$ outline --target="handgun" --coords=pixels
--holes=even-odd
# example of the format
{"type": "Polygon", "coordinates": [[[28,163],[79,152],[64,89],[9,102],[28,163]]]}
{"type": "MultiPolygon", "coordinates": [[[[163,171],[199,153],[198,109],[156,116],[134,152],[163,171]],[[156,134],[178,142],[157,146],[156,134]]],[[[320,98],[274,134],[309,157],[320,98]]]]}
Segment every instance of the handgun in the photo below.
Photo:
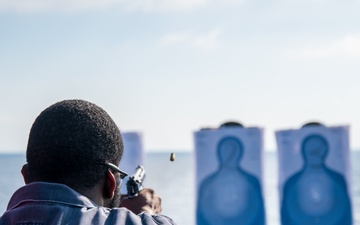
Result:
{"type": "Polygon", "coordinates": [[[143,182],[145,178],[146,173],[144,167],[140,165],[138,165],[136,169],[134,174],[131,176],[129,178],[126,184],[128,198],[133,198],[137,196],[139,192],[143,189],[143,182]]]}

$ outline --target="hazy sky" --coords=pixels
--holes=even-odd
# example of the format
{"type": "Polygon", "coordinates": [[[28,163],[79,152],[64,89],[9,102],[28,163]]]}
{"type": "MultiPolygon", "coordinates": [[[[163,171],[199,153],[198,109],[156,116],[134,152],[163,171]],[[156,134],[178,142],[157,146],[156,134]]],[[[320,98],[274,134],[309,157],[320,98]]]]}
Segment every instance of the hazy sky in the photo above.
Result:
{"type": "Polygon", "coordinates": [[[193,146],[193,132],[202,127],[216,127],[226,120],[236,120],[247,126],[259,126],[265,128],[265,149],[276,150],[274,131],[281,129],[297,128],[307,121],[316,120],[330,126],[349,125],[351,133],[351,148],[360,150],[360,0],[269,0],[45,0],[0,0],[0,151],[25,151],[29,129],[36,116],[47,106],[64,99],[84,99],[95,103],[105,109],[117,123],[122,131],[139,131],[143,133],[145,150],[191,150],[193,146]]]}

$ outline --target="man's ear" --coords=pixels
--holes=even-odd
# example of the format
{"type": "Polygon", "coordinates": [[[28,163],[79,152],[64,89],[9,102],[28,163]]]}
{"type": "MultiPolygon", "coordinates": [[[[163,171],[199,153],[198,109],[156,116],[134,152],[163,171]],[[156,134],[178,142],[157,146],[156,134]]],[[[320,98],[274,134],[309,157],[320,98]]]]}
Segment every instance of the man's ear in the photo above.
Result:
{"type": "Polygon", "coordinates": [[[21,171],[24,181],[25,184],[28,184],[28,164],[26,164],[28,163],[24,164],[21,170],[21,171]]]}
{"type": "Polygon", "coordinates": [[[105,183],[104,192],[104,196],[105,198],[112,199],[114,196],[115,191],[116,187],[116,179],[113,173],[109,170],[108,170],[106,174],[105,183]]]}

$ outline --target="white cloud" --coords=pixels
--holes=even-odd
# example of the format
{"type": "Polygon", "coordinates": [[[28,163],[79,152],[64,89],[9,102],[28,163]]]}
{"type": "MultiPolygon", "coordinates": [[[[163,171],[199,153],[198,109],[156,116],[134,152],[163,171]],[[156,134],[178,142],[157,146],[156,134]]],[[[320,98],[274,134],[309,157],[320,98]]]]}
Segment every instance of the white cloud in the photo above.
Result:
{"type": "Polygon", "coordinates": [[[195,37],[192,42],[192,45],[197,48],[207,51],[211,51],[215,49],[217,47],[219,39],[219,37],[221,33],[219,29],[215,29],[210,32],[209,33],[202,36],[195,37]]]}
{"type": "Polygon", "coordinates": [[[182,32],[184,33],[171,33],[164,36],[160,41],[162,43],[166,45],[169,45],[183,43],[189,41],[190,37],[190,33],[186,32],[182,32]]]}
{"type": "Polygon", "coordinates": [[[219,29],[214,29],[206,33],[200,34],[190,33],[192,32],[171,33],[166,35],[162,38],[160,39],[160,43],[164,45],[175,45],[184,44],[189,46],[195,48],[199,49],[203,51],[209,52],[214,50],[218,47],[219,43],[219,38],[221,34],[221,30],[219,29]]]}
{"type": "Polygon", "coordinates": [[[23,11],[27,12],[48,11],[72,11],[95,10],[114,7],[118,7],[124,10],[137,11],[166,11],[189,10],[203,7],[212,4],[220,4],[224,5],[241,3],[245,0],[182,0],[0,0],[0,11],[23,11]]]}
{"type": "Polygon", "coordinates": [[[135,11],[135,10],[154,11],[161,11],[176,10],[180,10],[197,8],[202,7],[208,4],[210,0],[134,0],[127,2],[127,6],[131,9],[135,11]]]}
{"type": "Polygon", "coordinates": [[[117,2],[122,2],[122,0],[118,1],[114,0],[73,0],[75,1],[67,0],[0,0],[0,10],[18,11],[23,12],[51,11],[72,11],[85,10],[94,9],[105,8],[109,7],[117,2]]]}
{"type": "Polygon", "coordinates": [[[326,45],[320,44],[317,46],[305,47],[303,50],[299,51],[298,55],[302,58],[315,59],[321,59],[337,57],[359,57],[360,55],[360,34],[353,34],[343,37],[342,39],[334,41],[330,43],[324,44],[326,45]]]}

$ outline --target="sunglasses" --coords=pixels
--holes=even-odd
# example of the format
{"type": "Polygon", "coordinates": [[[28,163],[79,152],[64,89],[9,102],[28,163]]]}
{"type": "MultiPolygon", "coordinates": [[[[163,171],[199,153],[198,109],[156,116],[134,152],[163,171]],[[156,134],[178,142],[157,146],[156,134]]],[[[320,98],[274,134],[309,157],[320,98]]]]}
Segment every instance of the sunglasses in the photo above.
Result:
{"type": "Polygon", "coordinates": [[[120,173],[120,178],[123,179],[127,176],[129,175],[125,172],[121,170],[115,165],[111,163],[107,162],[105,163],[100,163],[107,166],[112,172],[116,172],[120,173]]]}

